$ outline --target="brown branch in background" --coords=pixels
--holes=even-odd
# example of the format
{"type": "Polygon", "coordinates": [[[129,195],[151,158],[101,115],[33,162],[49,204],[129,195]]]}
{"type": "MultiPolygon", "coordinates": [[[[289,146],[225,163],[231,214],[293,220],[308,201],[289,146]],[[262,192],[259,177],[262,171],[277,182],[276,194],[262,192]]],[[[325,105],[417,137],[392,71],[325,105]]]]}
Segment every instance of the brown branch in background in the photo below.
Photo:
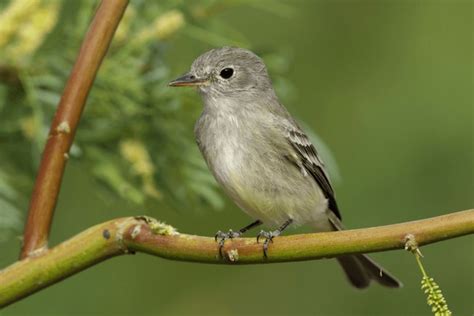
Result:
{"type": "Polygon", "coordinates": [[[128,0],[103,0],[99,6],[81,47],[79,54],[69,79],[67,83],[51,126],[39,169],[30,203],[29,211],[24,233],[24,242],[21,254],[21,259],[46,249],[53,216],[69,151],[88,95],[100,65],[112,40],[115,31],[128,4],[128,0]]]}
{"type": "Polygon", "coordinates": [[[474,233],[474,210],[467,210],[432,218],[392,225],[361,229],[277,237],[269,247],[268,258],[263,258],[262,244],[257,244],[255,238],[237,238],[226,242],[222,252],[226,258],[219,257],[218,245],[213,238],[181,234],[177,233],[172,227],[146,217],[116,219],[94,226],[51,249],[40,256],[23,259],[0,271],[0,308],[6,306],[100,262],[112,257],[128,253],[141,252],[173,260],[220,264],[255,264],[309,260],[332,257],[349,254],[374,252],[405,248],[408,236],[416,241],[419,246],[474,233]]]}

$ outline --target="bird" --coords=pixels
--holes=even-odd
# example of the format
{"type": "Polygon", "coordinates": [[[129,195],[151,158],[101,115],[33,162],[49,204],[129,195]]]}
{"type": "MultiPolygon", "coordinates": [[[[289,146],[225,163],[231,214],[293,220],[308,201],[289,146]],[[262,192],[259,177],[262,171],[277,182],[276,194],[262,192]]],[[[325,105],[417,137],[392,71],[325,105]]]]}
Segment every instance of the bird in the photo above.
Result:
{"type": "MultiPolygon", "coordinates": [[[[343,230],[341,215],[330,179],[320,155],[302,128],[278,99],[264,61],[249,49],[227,46],[209,50],[195,59],[188,72],[169,83],[170,87],[195,87],[200,95],[204,106],[194,128],[196,142],[211,172],[225,193],[235,202],[237,206],[255,220],[238,231],[218,232],[215,236],[221,250],[226,240],[239,237],[249,230],[262,224],[275,230],[258,232],[257,241],[263,240],[263,255],[267,258],[269,245],[288,227],[311,226],[315,232],[343,230]]],[[[373,280],[389,288],[400,288],[402,283],[365,254],[341,255],[337,259],[351,284],[360,289],[368,287],[373,280]]]]}

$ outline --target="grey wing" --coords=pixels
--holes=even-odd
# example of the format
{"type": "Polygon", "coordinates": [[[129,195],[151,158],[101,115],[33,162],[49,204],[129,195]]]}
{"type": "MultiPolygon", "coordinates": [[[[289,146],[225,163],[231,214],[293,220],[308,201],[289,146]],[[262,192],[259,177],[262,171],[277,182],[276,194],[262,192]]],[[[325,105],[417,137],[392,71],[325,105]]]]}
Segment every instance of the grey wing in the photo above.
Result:
{"type": "Polygon", "coordinates": [[[298,165],[302,165],[313,177],[319,185],[328,201],[328,208],[340,219],[342,218],[335,199],[335,195],[323,162],[319,156],[315,148],[306,135],[302,130],[292,124],[285,127],[286,132],[285,135],[291,146],[295,149],[300,160],[298,165]]]}

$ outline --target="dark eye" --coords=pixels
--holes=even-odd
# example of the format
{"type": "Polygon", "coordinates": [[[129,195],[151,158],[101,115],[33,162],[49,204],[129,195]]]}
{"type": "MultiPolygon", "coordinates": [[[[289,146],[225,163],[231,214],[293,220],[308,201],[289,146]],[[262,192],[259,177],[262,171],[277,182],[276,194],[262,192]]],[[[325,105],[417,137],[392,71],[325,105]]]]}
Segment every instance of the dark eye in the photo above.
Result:
{"type": "Polygon", "coordinates": [[[232,68],[224,68],[222,71],[221,69],[220,76],[225,79],[229,79],[233,75],[234,71],[232,68]]]}

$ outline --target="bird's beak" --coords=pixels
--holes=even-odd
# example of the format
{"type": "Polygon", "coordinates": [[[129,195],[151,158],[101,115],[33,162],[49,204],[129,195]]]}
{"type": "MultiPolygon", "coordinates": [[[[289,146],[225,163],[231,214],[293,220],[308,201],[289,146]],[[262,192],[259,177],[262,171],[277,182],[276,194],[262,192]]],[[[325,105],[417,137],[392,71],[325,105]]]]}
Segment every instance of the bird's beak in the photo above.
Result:
{"type": "Polygon", "coordinates": [[[170,82],[169,83],[168,85],[173,87],[190,86],[198,86],[206,84],[209,80],[206,78],[199,78],[194,75],[188,73],[170,82]]]}

